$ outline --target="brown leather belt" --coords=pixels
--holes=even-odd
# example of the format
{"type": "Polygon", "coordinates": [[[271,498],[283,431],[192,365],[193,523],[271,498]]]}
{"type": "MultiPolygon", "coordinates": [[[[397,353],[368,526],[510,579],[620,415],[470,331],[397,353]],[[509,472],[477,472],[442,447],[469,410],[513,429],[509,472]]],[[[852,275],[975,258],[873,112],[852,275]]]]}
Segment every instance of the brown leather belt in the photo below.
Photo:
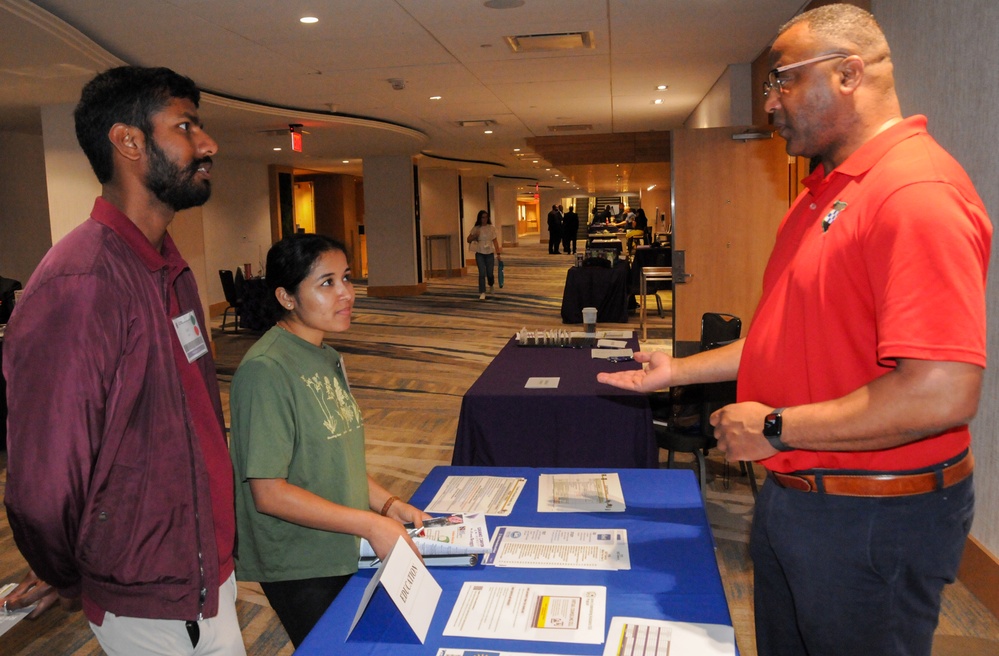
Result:
{"type": "Polygon", "coordinates": [[[922,494],[953,486],[966,478],[973,472],[974,460],[969,450],[957,462],[947,463],[933,470],[919,473],[851,473],[847,474],[827,473],[789,473],[769,472],[769,476],[781,487],[808,492],[818,492],[835,495],[870,497],[895,497],[922,494]]]}

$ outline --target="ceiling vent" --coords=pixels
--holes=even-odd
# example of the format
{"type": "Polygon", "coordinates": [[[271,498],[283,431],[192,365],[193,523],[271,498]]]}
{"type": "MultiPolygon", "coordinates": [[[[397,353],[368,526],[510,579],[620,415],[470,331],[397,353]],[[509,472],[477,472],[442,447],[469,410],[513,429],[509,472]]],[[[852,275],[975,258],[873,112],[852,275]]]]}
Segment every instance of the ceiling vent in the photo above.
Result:
{"type": "Polygon", "coordinates": [[[457,121],[456,124],[458,127],[469,128],[467,127],[476,128],[482,128],[494,126],[496,125],[496,121],[491,119],[480,119],[478,120],[469,120],[457,121]]]}
{"type": "Polygon", "coordinates": [[[553,133],[564,132],[568,132],[589,131],[593,129],[592,124],[570,124],[566,125],[552,125],[548,126],[548,130],[553,133]]]}
{"type": "Polygon", "coordinates": [[[514,53],[572,50],[577,49],[594,49],[593,31],[581,32],[543,34],[510,36],[503,38],[514,53]]]}

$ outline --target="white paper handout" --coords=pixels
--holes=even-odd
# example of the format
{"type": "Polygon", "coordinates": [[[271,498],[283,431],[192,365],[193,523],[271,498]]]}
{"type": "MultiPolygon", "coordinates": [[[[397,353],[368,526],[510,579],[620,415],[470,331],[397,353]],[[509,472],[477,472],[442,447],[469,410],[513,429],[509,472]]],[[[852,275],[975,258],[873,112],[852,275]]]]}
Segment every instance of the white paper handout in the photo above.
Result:
{"type": "Polygon", "coordinates": [[[733,626],[691,623],[623,617],[612,617],[603,656],[661,656],[667,654],[671,656],[735,656],[735,643],[733,626]]]}
{"type": "Polygon", "coordinates": [[[603,629],[606,607],[606,588],[602,586],[541,585],[481,582],[466,582],[463,586],[442,635],[494,639],[512,639],[572,643],[599,644],[604,640],[603,629]]]}
{"type": "MultiPolygon", "coordinates": [[[[488,529],[484,516],[479,514],[470,515],[454,514],[423,521],[423,527],[410,529],[408,533],[428,566],[447,565],[474,565],[478,563],[478,555],[486,553],[491,549],[488,529]]],[[[362,538],[360,542],[359,559],[359,567],[371,567],[379,565],[376,555],[368,540],[362,538]]]]}
{"type": "Polygon", "coordinates": [[[391,552],[368,584],[347,634],[347,638],[357,624],[380,583],[419,639],[424,642],[442,591],[441,587],[406,542],[403,537],[399,537],[391,552]]]}
{"type": "Polygon", "coordinates": [[[627,347],[627,341],[622,340],[604,339],[599,339],[596,344],[596,348],[601,348],[622,349],[627,347]]]}
{"type": "Polygon", "coordinates": [[[629,348],[595,348],[591,350],[591,358],[596,359],[621,360],[632,359],[634,355],[633,350],[629,348]]]}
{"type": "Polygon", "coordinates": [[[494,534],[491,552],[484,562],[499,567],[588,569],[593,570],[619,570],[630,569],[630,556],[628,546],[627,531],[623,529],[588,529],[521,527],[504,527],[497,528],[494,534]]]}
{"type": "Polygon", "coordinates": [[[529,377],[525,385],[525,389],[555,389],[559,387],[560,377],[529,377]]]}
{"type": "MultiPolygon", "coordinates": [[[[37,605],[32,605],[22,609],[8,611],[4,610],[0,611],[0,636],[7,632],[34,610],[37,605]]],[[[0,601],[9,594],[17,587],[17,583],[9,583],[0,588],[0,601]]]]}
{"type": "Polygon", "coordinates": [[[510,514],[526,482],[524,478],[480,476],[448,476],[431,502],[424,510],[429,513],[478,513],[503,516],[510,514]]]}
{"type": "Polygon", "coordinates": [[[538,512],[622,512],[626,510],[626,506],[619,476],[616,472],[604,473],[562,474],[541,474],[539,478],[538,512]]]}
{"type": "Polygon", "coordinates": [[[435,656],[554,656],[549,654],[534,652],[519,652],[497,651],[493,649],[476,649],[454,648],[440,648],[435,656]]]}
{"type": "Polygon", "coordinates": [[[607,330],[597,334],[600,336],[598,337],[612,339],[633,339],[634,332],[630,330],[607,330]]]}

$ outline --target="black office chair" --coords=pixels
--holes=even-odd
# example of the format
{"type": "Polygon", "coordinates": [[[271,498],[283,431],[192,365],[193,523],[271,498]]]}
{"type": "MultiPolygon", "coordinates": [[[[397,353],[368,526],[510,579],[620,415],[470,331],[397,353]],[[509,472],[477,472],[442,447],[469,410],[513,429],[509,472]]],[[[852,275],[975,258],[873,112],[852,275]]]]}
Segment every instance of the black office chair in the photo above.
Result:
{"type": "Polygon", "coordinates": [[[23,289],[20,281],[0,276],[0,324],[6,324],[8,321],[14,308],[17,291],[23,289]]]}
{"type": "Polygon", "coordinates": [[[242,316],[242,299],[237,293],[234,275],[232,270],[219,270],[219,274],[227,306],[223,315],[222,332],[226,332],[226,328],[228,319],[229,312],[233,311],[233,332],[239,332],[241,316],[242,316]]]}
{"type": "MultiPolygon", "coordinates": [[[[675,452],[692,453],[696,458],[702,497],[706,502],[706,456],[709,450],[717,445],[710,422],[710,415],[716,410],[736,401],[736,381],[677,386],[664,393],[654,395],[652,400],[654,430],[659,447],[668,450],[667,468],[673,468],[675,452]]],[[[716,313],[705,313],[702,317],[700,349],[707,350],[720,347],[739,339],[741,332],[741,320],[733,315],[716,313]]],[[[740,463],[741,470],[748,476],[754,498],[758,490],[752,463],[740,463]]]]}

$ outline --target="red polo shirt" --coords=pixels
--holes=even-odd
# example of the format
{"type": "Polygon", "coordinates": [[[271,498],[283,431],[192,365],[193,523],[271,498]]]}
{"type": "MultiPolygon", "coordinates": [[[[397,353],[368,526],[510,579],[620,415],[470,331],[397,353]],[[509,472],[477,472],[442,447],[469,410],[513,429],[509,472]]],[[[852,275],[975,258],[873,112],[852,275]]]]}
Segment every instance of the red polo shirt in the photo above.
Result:
{"type": "MultiPolygon", "coordinates": [[[[962,167],[926,133],[926,117],[914,116],[882,132],[861,147],[826,177],[821,167],[804,181],[807,188],[795,201],[779,228],[776,244],[765,271],[762,297],[753,318],[740,362],[738,390],[739,401],[757,401],[777,407],[802,405],[842,397],[890,371],[898,358],[962,362],[986,366],[985,287],[992,229],[982,202],[962,167]]],[[[967,425],[919,441],[887,450],[844,452],[794,450],[780,453],[762,461],[771,470],[786,472],[816,468],[882,470],[904,470],[938,463],[966,449],[971,441],[967,425]]]]}

